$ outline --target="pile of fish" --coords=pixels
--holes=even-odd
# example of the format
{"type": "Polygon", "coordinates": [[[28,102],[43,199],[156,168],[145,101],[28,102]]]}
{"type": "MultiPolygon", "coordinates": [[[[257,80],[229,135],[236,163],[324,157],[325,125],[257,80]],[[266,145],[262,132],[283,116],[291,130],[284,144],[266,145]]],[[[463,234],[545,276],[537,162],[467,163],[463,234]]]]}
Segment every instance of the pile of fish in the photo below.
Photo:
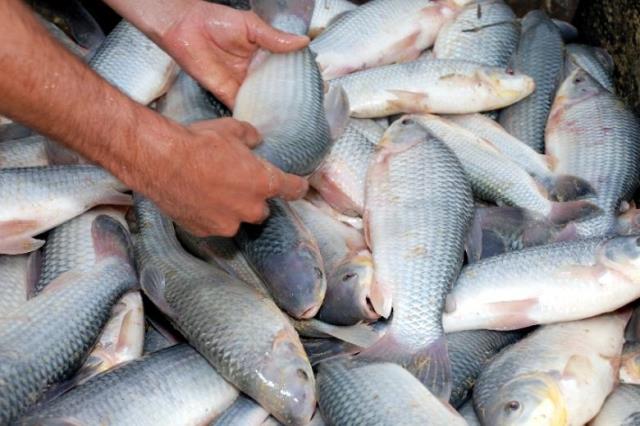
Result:
{"type": "MultiPolygon", "coordinates": [[[[252,9],[278,29],[315,37],[307,48],[287,55],[258,51],[231,112],[177,67],[173,60],[124,20],[95,48],[75,49],[97,73],[135,100],[184,125],[228,115],[255,125],[264,139],[254,152],[287,172],[308,177],[313,190],[301,201],[269,200],[270,216],[262,225],[243,225],[235,238],[197,238],[177,226],[150,199],[131,193],[115,177],[69,150],[14,123],[0,123],[0,193],[5,201],[0,213],[0,424],[148,425],[417,425],[640,425],[640,310],[633,305],[640,297],[640,216],[633,200],[640,179],[640,121],[614,94],[612,57],[597,47],[575,44],[576,30],[536,9],[519,19],[503,0],[373,0],[357,6],[344,0],[255,0],[252,9]]],[[[77,46],[63,31],[51,31],[68,46],[77,46]]]]}

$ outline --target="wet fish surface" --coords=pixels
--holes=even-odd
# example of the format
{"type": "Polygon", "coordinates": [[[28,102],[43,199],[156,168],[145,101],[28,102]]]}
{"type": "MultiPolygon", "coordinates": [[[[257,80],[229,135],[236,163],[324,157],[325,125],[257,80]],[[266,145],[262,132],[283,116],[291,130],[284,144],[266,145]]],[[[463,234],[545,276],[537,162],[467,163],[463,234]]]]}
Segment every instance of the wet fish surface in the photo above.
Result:
{"type": "Polygon", "coordinates": [[[310,24],[308,33],[310,37],[315,38],[324,31],[327,26],[346,13],[354,10],[357,6],[349,1],[345,0],[316,0],[310,24]]]}
{"type": "Polygon", "coordinates": [[[0,144],[0,168],[17,168],[22,167],[45,166],[49,164],[49,161],[45,147],[45,138],[39,135],[36,135],[4,142],[0,144]]]}
{"type": "Polygon", "coordinates": [[[253,400],[241,394],[228,409],[219,417],[215,421],[211,423],[211,426],[260,426],[269,417],[269,413],[253,400]]]}
{"type": "Polygon", "coordinates": [[[0,257],[0,317],[4,317],[10,311],[24,304],[32,291],[37,272],[29,265],[30,260],[28,255],[10,256],[4,255],[0,257]]]}
{"type": "Polygon", "coordinates": [[[632,426],[640,423],[640,386],[628,385],[619,385],[606,400],[600,412],[588,425],[592,426],[632,426]]]}
{"type": "Polygon", "coordinates": [[[565,63],[563,73],[564,79],[577,67],[585,71],[603,87],[612,93],[615,92],[613,77],[614,64],[611,56],[604,49],[596,47],[578,44],[570,44],[566,46],[565,63]]]}

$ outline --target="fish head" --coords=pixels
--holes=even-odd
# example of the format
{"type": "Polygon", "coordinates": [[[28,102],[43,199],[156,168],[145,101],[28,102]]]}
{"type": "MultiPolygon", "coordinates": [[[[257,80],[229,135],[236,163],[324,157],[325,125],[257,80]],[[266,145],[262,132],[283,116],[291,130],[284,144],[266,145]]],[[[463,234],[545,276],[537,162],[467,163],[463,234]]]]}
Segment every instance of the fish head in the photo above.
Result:
{"type": "Polygon", "coordinates": [[[586,99],[590,98],[606,91],[597,81],[581,68],[575,67],[568,75],[561,85],[556,94],[554,105],[563,106],[576,104],[586,99]]]}
{"type": "Polygon", "coordinates": [[[377,149],[384,149],[391,152],[401,152],[411,148],[418,143],[429,138],[430,133],[425,127],[420,124],[418,119],[411,115],[406,115],[397,119],[385,132],[377,145],[377,149]]]}
{"type": "Polygon", "coordinates": [[[535,89],[535,80],[528,75],[510,70],[506,71],[500,68],[481,68],[475,73],[475,78],[480,85],[484,85],[490,88],[498,98],[499,98],[507,105],[517,102],[531,94],[535,89]]]}
{"type": "Polygon", "coordinates": [[[630,278],[635,282],[640,283],[640,236],[636,235],[624,236],[614,238],[603,242],[599,249],[598,257],[601,263],[608,268],[615,270],[630,278]]]}
{"type": "Polygon", "coordinates": [[[567,424],[567,410],[566,405],[557,383],[550,375],[543,373],[535,373],[517,377],[503,385],[493,399],[492,403],[487,409],[484,415],[484,422],[497,426],[517,425],[522,426],[559,426],[567,424]]]}
{"type": "Polygon", "coordinates": [[[272,350],[265,357],[259,371],[257,371],[260,382],[259,387],[256,391],[259,396],[258,402],[285,424],[307,424],[314,412],[316,403],[315,390],[315,379],[311,366],[298,336],[293,327],[289,326],[278,331],[273,340],[272,350]]]}

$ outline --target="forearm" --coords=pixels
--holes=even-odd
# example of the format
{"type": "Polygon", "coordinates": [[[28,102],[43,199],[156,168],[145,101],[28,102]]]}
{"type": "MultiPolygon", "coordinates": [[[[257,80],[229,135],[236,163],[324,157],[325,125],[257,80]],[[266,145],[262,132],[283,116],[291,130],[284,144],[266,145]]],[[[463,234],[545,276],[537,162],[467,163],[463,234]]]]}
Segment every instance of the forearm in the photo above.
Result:
{"type": "Polygon", "coordinates": [[[0,1],[0,26],[3,30],[3,42],[0,46],[0,114],[22,123],[51,138],[77,151],[90,160],[108,169],[128,185],[138,190],[153,183],[145,181],[144,167],[151,167],[152,159],[166,152],[161,145],[173,143],[159,136],[176,130],[179,126],[131,100],[97,75],[82,62],[53,40],[39,24],[29,10],[18,0],[0,1]]]}
{"type": "Polygon", "coordinates": [[[203,0],[103,0],[116,12],[143,32],[154,41],[157,43],[161,42],[162,38],[166,33],[188,10],[192,5],[203,0]]]}

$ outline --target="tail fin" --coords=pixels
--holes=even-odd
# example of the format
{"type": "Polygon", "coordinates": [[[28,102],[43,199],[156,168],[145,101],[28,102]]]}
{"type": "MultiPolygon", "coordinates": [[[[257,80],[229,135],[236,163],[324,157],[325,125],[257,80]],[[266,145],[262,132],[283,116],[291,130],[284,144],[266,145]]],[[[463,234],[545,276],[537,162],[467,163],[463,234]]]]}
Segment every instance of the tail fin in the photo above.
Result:
{"type": "Polygon", "coordinates": [[[92,236],[94,249],[96,253],[96,258],[98,261],[108,257],[120,257],[133,265],[133,252],[132,245],[129,233],[119,221],[107,215],[99,215],[94,220],[92,224],[92,236]]]}
{"type": "Polygon", "coordinates": [[[349,118],[349,103],[345,92],[340,85],[332,84],[324,94],[324,106],[325,114],[330,130],[332,140],[337,140],[343,133],[348,124],[349,118]]]}
{"type": "Polygon", "coordinates": [[[308,31],[315,5],[315,0],[251,0],[251,8],[258,16],[275,28],[279,30],[300,35],[306,35],[308,31]]]}
{"type": "Polygon", "coordinates": [[[602,211],[598,206],[586,200],[576,200],[578,201],[558,202],[552,202],[552,207],[548,217],[549,220],[555,224],[563,224],[575,220],[582,220],[600,215],[602,211]]]}
{"type": "Polygon", "coordinates": [[[392,332],[388,332],[383,338],[370,348],[364,350],[356,357],[361,359],[393,362],[404,367],[420,380],[434,395],[443,401],[448,401],[451,393],[451,366],[448,351],[446,336],[442,335],[427,345],[417,348],[399,342],[392,332]]]}
{"type": "Polygon", "coordinates": [[[583,179],[575,176],[565,175],[561,175],[556,177],[550,190],[549,195],[560,202],[574,200],[595,196],[596,192],[590,183],[583,179]]]}
{"type": "Polygon", "coordinates": [[[361,348],[350,343],[334,339],[303,339],[302,342],[306,353],[312,366],[316,365],[321,362],[338,357],[353,355],[359,352],[361,348]]]}

